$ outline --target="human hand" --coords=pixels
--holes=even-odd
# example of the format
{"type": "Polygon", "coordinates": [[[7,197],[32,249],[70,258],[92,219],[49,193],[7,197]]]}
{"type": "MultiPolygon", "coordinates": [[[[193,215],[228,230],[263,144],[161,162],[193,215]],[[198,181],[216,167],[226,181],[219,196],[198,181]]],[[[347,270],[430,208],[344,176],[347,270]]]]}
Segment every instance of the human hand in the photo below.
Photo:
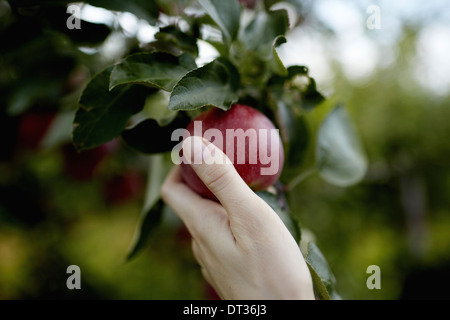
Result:
{"type": "Polygon", "coordinates": [[[212,144],[198,137],[190,137],[183,142],[183,158],[194,159],[194,153],[203,160],[201,164],[191,164],[198,176],[215,195],[220,203],[201,197],[190,189],[182,180],[179,166],[173,169],[162,186],[162,198],[181,218],[192,236],[192,249],[195,257],[201,267],[202,274],[223,299],[314,299],[312,280],[307,265],[296,242],[279,217],[270,206],[249,188],[241,178],[230,161],[223,152],[212,144]],[[218,157],[226,161],[214,161],[218,157]],[[197,143],[192,142],[197,139],[197,143]]]}

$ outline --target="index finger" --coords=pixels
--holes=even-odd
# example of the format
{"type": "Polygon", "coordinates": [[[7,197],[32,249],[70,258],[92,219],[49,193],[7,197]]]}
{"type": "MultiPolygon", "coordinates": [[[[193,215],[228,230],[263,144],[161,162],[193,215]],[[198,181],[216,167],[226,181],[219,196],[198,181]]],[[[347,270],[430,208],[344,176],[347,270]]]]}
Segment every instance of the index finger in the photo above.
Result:
{"type": "Polygon", "coordinates": [[[203,237],[207,234],[218,232],[215,228],[219,222],[219,220],[223,220],[226,213],[224,209],[220,204],[208,199],[203,198],[188,187],[182,180],[180,172],[180,167],[176,166],[169,174],[162,186],[161,193],[163,200],[171,207],[184,223],[193,237],[196,238],[203,237]],[[208,231],[204,229],[209,228],[208,231]]]}

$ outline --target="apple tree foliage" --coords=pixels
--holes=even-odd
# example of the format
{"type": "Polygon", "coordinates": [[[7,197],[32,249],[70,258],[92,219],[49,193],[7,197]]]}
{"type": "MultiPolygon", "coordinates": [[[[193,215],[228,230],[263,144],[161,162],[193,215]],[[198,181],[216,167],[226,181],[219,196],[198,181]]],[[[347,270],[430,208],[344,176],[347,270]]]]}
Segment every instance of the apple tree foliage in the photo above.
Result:
{"type": "MultiPolygon", "coordinates": [[[[285,162],[280,181],[275,185],[276,193],[264,191],[258,193],[280,216],[300,244],[301,238],[301,218],[289,209],[289,198],[300,189],[293,190],[304,179],[314,173],[331,184],[345,187],[359,182],[365,174],[367,163],[362,147],[345,106],[331,104],[319,91],[306,66],[285,66],[277,53],[277,47],[286,42],[290,29],[288,13],[282,9],[272,9],[278,0],[253,1],[221,0],[129,0],[92,0],[84,2],[116,12],[129,12],[158,28],[153,41],[144,45],[134,46],[123,55],[92,76],[80,96],[73,122],[73,143],[78,151],[92,149],[119,137],[132,149],[149,157],[149,167],[146,196],[134,238],[127,259],[132,258],[151,242],[152,231],[157,228],[168,209],[160,198],[160,186],[171,166],[170,151],[178,141],[171,141],[171,134],[176,129],[186,127],[192,118],[208,108],[229,109],[233,103],[243,103],[258,109],[271,119],[280,130],[285,152],[285,162]],[[199,41],[207,43],[217,50],[217,57],[203,65],[199,63],[199,41]]],[[[335,290],[335,279],[323,255],[315,244],[310,242],[304,255],[312,274],[317,296],[322,299],[339,298],[335,290]]],[[[22,86],[22,90],[28,90],[26,95],[19,92],[15,96],[38,96],[46,91],[45,82],[34,82],[38,87],[22,86]]],[[[27,108],[27,102],[12,95],[8,106],[10,114],[19,113],[27,108]]],[[[102,26],[84,22],[80,33],[83,39],[103,33],[97,31],[102,26]],[[89,28],[97,30],[90,33],[89,28]]],[[[12,7],[21,10],[34,10],[28,1],[11,0],[12,7]]],[[[302,11],[302,0],[287,0],[293,9],[302,11]]],[[[49,1],[41,0],[40,5],[67,4],[64,0],[49,1]]],[[[65,41],[52,38],[50,32],[48,41],[65,41]]],[[[104,33],[99,41],[104,39],[108,32],[100,30],[104,33]]],[[[34,43],[35,50],[39,50],[39,43],[34,43]]]]}

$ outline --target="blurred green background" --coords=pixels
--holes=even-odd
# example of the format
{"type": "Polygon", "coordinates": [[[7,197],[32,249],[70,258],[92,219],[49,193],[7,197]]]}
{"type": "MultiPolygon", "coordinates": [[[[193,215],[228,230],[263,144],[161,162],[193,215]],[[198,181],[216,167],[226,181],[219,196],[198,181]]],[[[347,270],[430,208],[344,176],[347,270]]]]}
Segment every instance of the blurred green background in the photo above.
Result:
{"type": "MultiPolygon", "coordinates": [[[[35,6],[16,7],[0,0],[0,136],[2,147],[0,162],[0,299],[76,299],[80,298],[125,299],[211,299],[217,298],[201,277],[199,268],[191,254],[189,238],[180,222],[170,213],[152,237],[150,247],[130,262],[124,262],[128,247],[131,243],[144,198],[148,158],[130,150],[119,140],[77,155],[70,143],[71,123],[79,94],[91,75],[150,39],[155,29],[130,13],[112,13],[89,6],[84,7],[81,33],[73,33],[65,27],[68,15],[64,6],[43,9],[35,6]],[[67,290],[67,267],[74,264],[81,268],[82,290],[67,290]]],[[[448,163],[450,156],[450,62],[448,58],[450,33],[449,6],[444,0],[426,4],[420,1],[375,1],[381,12],[381,29],[367,28],[369,1],[302,1],[302,12],[295,17],[301,22],[278,52],[286,64],[303,64],[308,66],[320,89],[331,101],[344,103],[348,107],[364,145],[369,161],[369,169],[364,180],[354,187],[342,188],[329,185],[316,174],[308,176],[291,192],[292,209],[300,219],[305,237],[315,238],[336,276],[338,293],[345,299],[450,298],[447,290],[450,280],[450,169],[448,163]],[[369,290],[366,285],[367,269],[372,264],[381,268],[381,290],[369,290]]],[[[212,49],[202,44],[200,57],[208,61],[212,49]]]]}

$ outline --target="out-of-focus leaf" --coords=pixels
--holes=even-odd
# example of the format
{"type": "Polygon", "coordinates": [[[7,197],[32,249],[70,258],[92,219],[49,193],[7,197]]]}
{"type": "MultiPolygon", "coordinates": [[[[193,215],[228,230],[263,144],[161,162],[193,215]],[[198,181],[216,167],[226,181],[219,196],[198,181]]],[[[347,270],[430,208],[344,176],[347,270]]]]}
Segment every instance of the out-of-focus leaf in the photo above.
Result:
{"type": "Polygon", "coordinates": [[[241,42],[245,44],[248,49],[256,53],[260,59],[267,61],[271,60],[273,57],[274,48],[282,43],[287,42],[284,36],[288,29],[288,17],[285,10],[275,10],[277,11],[263,12],[265,11],[258,12],[257,16],[249,23],[241,34],[241,42]]]}
{"type": "Polygon", "coordinates": [[[129,118],[143,108],[146,97],[154,90],[144,86],[134,85],[128,85],[120,86],[110,91],[109,88],[109,81],[113,66],[109,67],[92,78],[85,89],[80,99],[74,122],[73,141],[78,151],[92,148],[98,146],[119,136],[125,127],[129,118]]]}
{"type": "Polygon", "coordinates": [[[178,113],[177,111],[173,111],[168,108],[170,97],[170,93],[164,91],[160,91],[152,95],[147,98],[143,109],[140,113],[142,121],[146,119],[155,119],[160,126],[165,126],[174,120],[178,113]]]}
{"type": "Polygon", "coordinates": [[[280,129],[281,134],[285,147],[285,151],[286,155],[285,160],[285,166],[284,170],[287,170],[290,174],[294,173],[295,169],[300,168],[308,147],[310,135],[306,122],[302,116],[294,114],[289,106],[284,101],[280,100],[277,103],[276,116],[280,129]]]}
{"type": "Polygon", "coordinates": [[[269,62],[269,67],[274,73],[282,76],[286,76],[288,75],[288,71],[281,60],[274,46],[273,48],[272,58],[269,62]]]}
{"type": "Polygon", "coordinates": [[[132,243],[128,252],[126,260],[129,261],[137,255],[146,245],[152,233],[159,225],[162,219],[164,204],[160,197],[160,191],[161,185],[167,174],[171,166],[166,165],[170,163],[162,154],[158,154],[150,156],[146,190],[144,202],[140,217],[136,229],[132,243]]]}
{"type": "Polygon", "coordinates": [[[290,4],[295,8],[297,12],[301,12],[305,4],[306,3],[302,0],[264,0],[264,3],[266,10],[269,10],[271,7],[277,3],[284,2],[286,2],[290,4]]]}
{"type": "Polygon", "coordinates": [[[148,154],[167,152],[171,150],[180,141],[172,141],[171,139],[173,131],[180,128],[185,128],[190,121],[189,117],[183,113],[179,113],[176,119],[166,126],[160,126],[156,120],[148,119],[140,123],[133,128],[122,132],[122,137],[127,144],[134,149],[140,152],[148,154]]]}
{"type": "Polygon", "coordinates": [[[316,85],[314,78],[308,77],[309,81],[309,83],[306,88],[306,89],[302,91],[301,95],[302,99],[301,103],[303,108],[306,110],[310,110],[312,109],[324,101],[325,99],[321,93],[317,90],[316,85]]]}
{"type": "Polygon", "coordinates": [[[126,260],[128,261],[135,257],[138,252],[142,250],[145,246],[150,235],[159,225],[162,217],[162,213],[164,205],[162,199],[159,199],[152,207],[141,216],[135,236],[135,238],[127,256],[126,260]]]}
{"type": "Polygon", "coordinates": [[[318,170],[323,178],[330,183],[340,186],[348,186],[357,183],[364,177],[367,167],[367,161],[357,134],[349,115],[344,107],[338,106],[329,114],[322,124],[319,130],[316,147],[316,158],[318,170]]]}
{"type": "Polygon", "coordinates": [[[156,41],[151,43],[146,46],[146,49],[151,51],[152,47],[155,50],[170,53],[177,56],[182,54],[183,52],[191,54],[196,57],[198,56],[198,52],[197,39],[194,35],[185,33],[175,26],[168,26],[160,29],[155,35],[156,41]]]}
{"type": "Polygon", "coordinates": [[[130,84],[140,84],[161,89],[167,91],[172,91],[177,82],[188,72],[196,68],[195,60],[188,54],[184,54],[178,57],[165,53],[140,53],[128,56],[123,62],[115,66],[110,77],[110,89],[113,89],[119,85],[130,84]]]}
{"type": "Polygon", "coordinates": [[[276,74],[270,78],[267,85],[270,90],[275,96],[276,100],[282,100],[287,92],[286,91],[287,84],[288,84],[297,76],[308,76],[308,68],[304,66],[291,66],[287,68],[287,74],[276,74]]]}
{"type": "Polygon", "coordinates": [[[61,112],[56,115],[40,144],[41,147],[50,149],[68,142],[71,140],[72,134],[72,125],[75,113],[74,111],[68,111],[64,112],[61,112]]]}
{"type": "Polygon", "coordinates": [[[300,240],[300,229],[298,223],[290,212],[283,208],[277,196],[274,194],[267,191],[257,191],[256,194],[266,202],[279,216],[296,241],[299,242],[300,240]]]}
{"type": "Polygon", "coordinates": [[[47,100],[51,101],[58,98],[61,88],[61,79],[48,79],[37,78],[19,83],[19,82],[10,96],[7,107],[7,111],[9,115],[18,115],[24,112],[31,107],[36,101],[43,100],[47,100]]]}
{"type": "MultiPolygon", "coordinates": [[[[125,1],[119,0],[87,0],[83,3],[87,3],[93,6],[99,7],[114,11],[125,12],[129,12],[142,19],[144,19],[152,23],[156,22],[159,13],[157,3],[153,0],[129,0],[125,1]]],[[[31,14],[37,12],[42,8],[46,10],[49,8],[57,6],[66,5],[73,2],[69,0],[9,0],[13,8],[17,9],[19,13],[22,12],[26,14],[31,14]]]]}
{"type": "Polygon", "coordinates": [[[172,92],[169,104],[169,109],[174,110],[191,110],[200,108],[206,106],[214,106],[226,111],[231,107],[232,103],[236,102],[238,98],[237,91],[239,87],[239,74],[235,67],[227,60],[223,58],[218,58],[212,62],[189,73],[179,81],[172,92]]]}
{"type": "Polygon", "coordinates": [[[199,0],[199,2],[203,7],[209,15],[219,27],[224,35],[225,41],[229,43],[236,38],[239,29],[240,17],[240,8],[238,2],[235,0],[229,0],[225,1],[221,0],[199,0]]]}
{"type": "Polygon", "coordinates": [[[305,259],[310,270],[313,281],[314,287],[319,299],[324,300],[329,300],[331,299],[336,300],[341,298],[337,293],[335,288],[336,280],[324,256],[315,243],[309,241],[308,246],[308,251],[305,259]]]}
{"type": "Polygon", "coordinates": [[[88,0],[84,1],[94,6],[101,7],[112,11],[129,12],[133,14],[139,18],[144,19],[151,23],[155,23],[159,13],[158,8],[156,1],[152,0],[129,0],[125,1],[121,0],[88,0]]]}
{"type": "MultiPolygon", "coordinates": [[[[88,22],[83,20],[80,22],[81,28],[79,29],[68,29],[65,23],[53,27],[60,32],[62,32],[68,36],[72,41],[78,45],[89,46],[97,45],[103,42],[111,32],[111,29],[107,26],[103,24],[99,24],[88,22]]],[[[63,15],[62,17],[66,19],[63,15]]]]}

